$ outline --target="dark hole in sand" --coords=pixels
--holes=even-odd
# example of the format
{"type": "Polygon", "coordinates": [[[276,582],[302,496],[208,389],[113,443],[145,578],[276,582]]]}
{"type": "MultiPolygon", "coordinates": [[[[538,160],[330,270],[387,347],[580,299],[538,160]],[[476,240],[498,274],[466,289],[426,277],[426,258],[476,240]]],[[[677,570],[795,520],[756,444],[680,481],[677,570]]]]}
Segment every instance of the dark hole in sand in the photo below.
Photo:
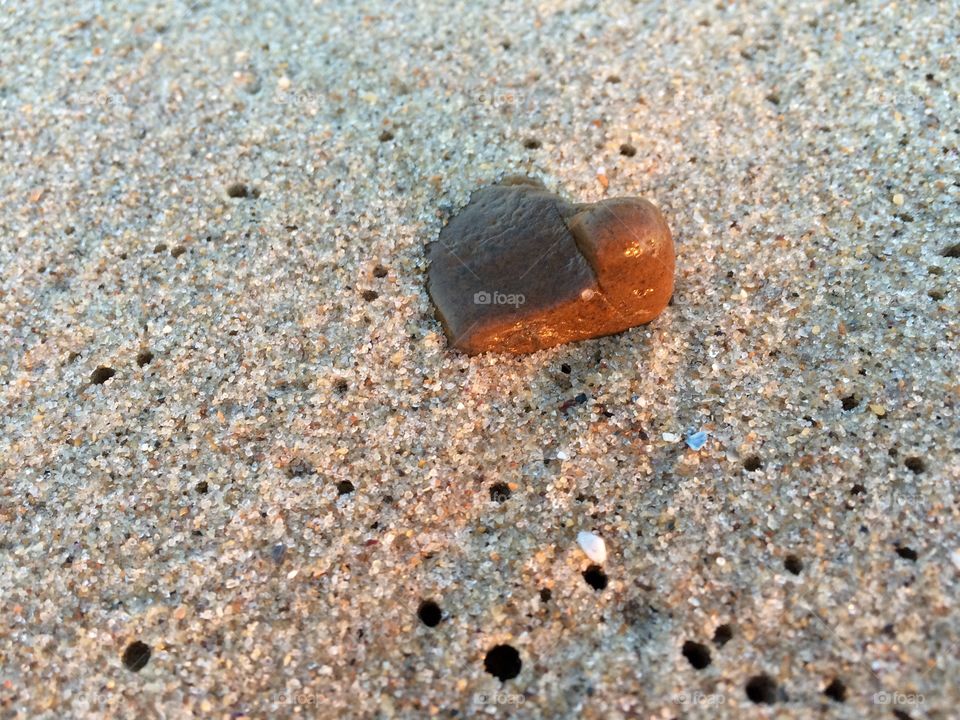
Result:
{"type": "Polygon", "coordinates": [[[844,411],[848,411],[852,410],[858,406],[859,401],[853,393],[842,398],[841,401],[842,407],[844,411]]]}
{"type": "Polygon", "coordinates": [[[750,678],[746,684],[745,691],[748,698],[753,702],[759,704],[773,704],[777,701],[778,688],[776,682],[769,676],[765,674],[761,674],[750,678]]]}
{"type": "Polygon", "coordinates": [[[515,678],[520,673],[522,662],[518,651],[510,645],[502,644],[494,647],[487,652],[484,662],[485,671],[503,681],[515,678]]]}
{"type": "Polygon", "coordinates": [[[713,638],[714,644],[718,647],[722,647],[733,638],[733,633],[732,626],[728,624],[720,624],[715,630],[713,638]]]}
{"type": "Polygon", "coordinates": [[[490,488],[490,499],[495,502],[503,502],[511,496],[511,491],[509,487],[506,483],[499,482],[494,484],[490,488]]]}
{"type": "Polygon", "coordinates": [[[915,456],[910,456],[905,459],[904,463],[906,467],[914,473],[917,474],[924,472],[926,468],[925,463],[922,458],[915,456]]]}
{"type": "Polygon", "coordinates": [[[788,554],[784,560],[784,568],[789,572],[795,575],[799,575],[803,570],[803,562],[796,554],[788,554]]]}
{"type": "Polygon", "coordinates": [[[832,700],[840,703],[845,702],[847,690],[845,684],[840,680],[835,678],[831,682],[824,690],[824,694],[832,700]]]}
{"type": "Polygon", "coordinates": [[[686,641],[682,648],[682,653],[689,662],[692,667],[698,670],[706,668],[711,662],[711,657],[709,649],[703,644],[693,641],[686,641]]]}
{"type": "Polygon", "coordinates": [[[608,578],[606,574],[600,566],[595,564],[589,566],[582,574],[585,581],[595,590],[600,591],[606,588],[608,584],[608,578]]]}
{"type": "Polygon", "coordinates": [[[126,668],[134,672],[139,672],[142,668],[146,666],[151,656],[151,650],[149,646],[141,641],[137,640],[128,645],[123,654],[122,661],[126,668]]]}
{"type": "Polygon", "coordinates": [[[439,624],[442,618],[442,612],[438,604],[432,600],[424,600],[420,605],[418,609],[417,614],[422,623],[428,627],[434,627],[439,624]]]}
{"type": "Polygon", "coordinates": [[[762,462],[758,455],[751,455],[744,459],[743,466],[745,470],[752,472],[758,470],[762,467],[762,462]]]}
{"type": "Polygon", "coordinates": [[[903,546],[897,546],[896,551],[899,557],[912,561],[916,561],[918,559],[918,555],[916,551],[909,547],[903,546]]]}
{"type": "Polygon", "coordinates": [[[249,197],[250,193],[249,189],[246,184],[239,182],[233,182],[227,186],[226,191],[229,198],[245,198],[249,197]]]}
{"type": "Polygon", "coordinates": [[[111,378],[116,374],[115,370],[109,367],[101,366],[96,368],[91,375],[91,384],[102,384],[111,378]]]}

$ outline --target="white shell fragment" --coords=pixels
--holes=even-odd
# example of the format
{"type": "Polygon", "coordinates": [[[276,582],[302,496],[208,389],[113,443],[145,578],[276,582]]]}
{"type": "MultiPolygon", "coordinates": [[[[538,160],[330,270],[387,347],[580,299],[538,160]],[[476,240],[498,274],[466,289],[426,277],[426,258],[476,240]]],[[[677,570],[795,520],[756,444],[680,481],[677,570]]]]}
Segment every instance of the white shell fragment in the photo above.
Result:
{"type": "Polygon", "coordinates": [[[604,540],[593,533],[585,531],[580,531],[577,536],[578,543],[585,554],[593,561],[598,564],[603,564],[607,557],[607,553],[604,540]]]}

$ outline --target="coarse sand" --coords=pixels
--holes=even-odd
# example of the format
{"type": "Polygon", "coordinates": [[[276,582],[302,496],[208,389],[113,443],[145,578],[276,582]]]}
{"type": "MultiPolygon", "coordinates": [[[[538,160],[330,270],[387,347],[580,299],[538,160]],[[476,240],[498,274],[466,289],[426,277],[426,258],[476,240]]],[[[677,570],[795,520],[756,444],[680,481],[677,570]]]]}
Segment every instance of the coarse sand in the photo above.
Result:
{"type": "Polygon", "coordinates": [[[131,2],[5,3],[0,14],[0,574],[0,718],[24,718],[957,718],[960,705],[960,53],[957,1],[605,2],[131,2]],[[475,190],[511,173],[540,178],[550,190],[586,203],[622,195],[648,198],[665,213],[677,245],[676,290],[671,304],[651,325],[518,358],[451,352],[425,290],[426,247],[475,190]],[[604,562],[591,561],[577,542],[582,531],[603,540],[604,562]]]}

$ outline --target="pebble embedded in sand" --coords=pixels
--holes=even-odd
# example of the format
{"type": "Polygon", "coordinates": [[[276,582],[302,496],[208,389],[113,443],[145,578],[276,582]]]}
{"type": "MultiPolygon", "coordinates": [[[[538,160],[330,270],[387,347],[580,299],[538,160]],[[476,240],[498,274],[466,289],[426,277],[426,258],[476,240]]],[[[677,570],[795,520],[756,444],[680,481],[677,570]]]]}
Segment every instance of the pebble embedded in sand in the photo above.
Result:
{"type": "Polygon", "coordinates": [[[568,203],[537,182],[526,178],[509,178],[475,192],[469,204],[448,222],[429,249],[428,291],[451,345],[471,355],[489,351],[523,354],[565,343],[617,333],[653,319],[666,307],[673,290],[674,252],[671,234],[661,212],[650,202],[637,198],[613,198],[590,204],[568,203]]]}

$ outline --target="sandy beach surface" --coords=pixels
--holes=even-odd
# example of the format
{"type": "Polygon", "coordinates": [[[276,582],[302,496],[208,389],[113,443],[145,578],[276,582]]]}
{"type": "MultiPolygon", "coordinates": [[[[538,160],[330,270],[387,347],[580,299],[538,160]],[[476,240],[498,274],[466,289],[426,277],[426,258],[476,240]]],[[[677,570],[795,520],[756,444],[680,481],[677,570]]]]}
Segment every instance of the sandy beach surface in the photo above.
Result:
{"type": "Polygon", "coordinates": [[[653,3],[570,0],[535,2],[100,2],[4,3],[0,17],[0,382],[0,718],[960,718],[960,111],[960,27],[956,0],[653,3]],[[671,225],[678,253],[673,303],[649,326],[528,356],[465,356],[449,350],[425,290],[426,246],[475,190],[508,174],[529,175],[579,203],[630,194],[656,202],[671,225]],[[576,540],[581,531],[603,538],[607,559],[596,568],[576,540]],[[520,672],[507,674],[498,644],[515,649],[520,672]]]}

